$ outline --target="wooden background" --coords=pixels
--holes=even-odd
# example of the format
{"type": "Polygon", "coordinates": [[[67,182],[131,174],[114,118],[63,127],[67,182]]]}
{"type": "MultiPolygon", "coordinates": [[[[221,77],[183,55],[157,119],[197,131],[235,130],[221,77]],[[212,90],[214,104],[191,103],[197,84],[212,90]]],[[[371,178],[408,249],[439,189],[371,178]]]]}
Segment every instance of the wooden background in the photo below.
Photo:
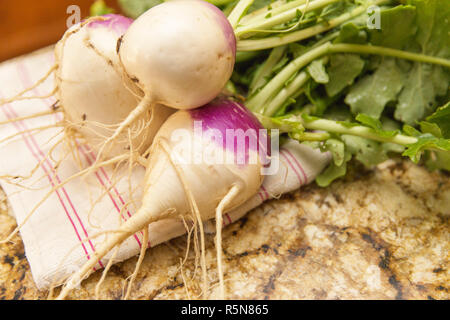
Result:
{"type": "MultiPolygon", "coordinates": [[[[8,59],[40,48],[54,43],[58,41],[64,33],[66,29],[66,22],[70,15],[66,12],[69,5],[78,5],[81,10],[81,18],[85,17],[89,15],[89,9],[94,0],[0,0],[0,61],[8,59]]],[[[110,7],[114,7],[118,13],[119,11],[115,0],[107,0],[106,2],[110,7]]]]}

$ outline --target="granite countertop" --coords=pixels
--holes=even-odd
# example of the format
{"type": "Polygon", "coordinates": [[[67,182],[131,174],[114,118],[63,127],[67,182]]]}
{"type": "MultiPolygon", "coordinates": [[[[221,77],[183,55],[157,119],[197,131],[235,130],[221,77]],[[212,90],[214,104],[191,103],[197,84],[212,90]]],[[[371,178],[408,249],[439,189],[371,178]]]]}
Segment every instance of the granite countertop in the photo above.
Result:
{"type": "MultiPolygon", "coordinates": [[[[313,184],[279,199],[270,201],[249,213],[246,217],[224,229],[223,240],[226,284],[229,298],[238,299],[450,299],[450,176],[444,173],[432,173],[407,161],[390,160],[371,170],[356,168],[343,180],[335,182],[329,188],[320,188],[313,184]]],[[[199,268],[195,269],[195,256],[192,251],[182,269],[185,282],[180,271],[180,260],[186,253],[186,237],[181,237],[147,251],[131,295],[131,299],[178,299],[195,298],[199,293],[199,268]],[[198,277],[191,281],[193,273],[198,277]]],[[[48,292],[39,292],[34,285],[20,237],[16,236],[13,243],[0,245],[0,299],[45,299],[48,292]]],[[[112,267],[100,289],[100,299],[121,299],[126,278],[133,272],[137,258],[133,258],[112,267]]],[[[217,276],[213,236],[207,236],[207,261],[211,287],[210,298],[217,295],[217,276]]],[[[94,288],[102,274],[98,271],[85,280],[80,287],[71,293],[70,298],[81,299],[94,299],[94,288]]],[[[15,220],[7,214],[6,199],[1,203],[0,224],[0,237],[4,238],[15,226],[15,220]]]]}

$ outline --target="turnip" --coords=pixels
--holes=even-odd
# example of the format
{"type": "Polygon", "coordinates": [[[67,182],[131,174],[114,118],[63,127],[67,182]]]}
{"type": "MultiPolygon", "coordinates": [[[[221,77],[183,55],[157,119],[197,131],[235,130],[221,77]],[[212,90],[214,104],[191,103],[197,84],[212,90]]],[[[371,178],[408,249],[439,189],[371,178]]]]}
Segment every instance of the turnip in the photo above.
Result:
{"type": "MultiPolygon", "coordinates": [[[[58,298],[63,299],[73,287],[92,271],[93,266],[110,251],[136,232],[147,228],[150,223],[164,219],[181,217],[189,219],[193,213],[192,219],[197,223],[200,229],[202,252],[203,283],[206,283],[206,278],[202,222],[215,217],[217,230],[216,242],[220,283],[222,296],[224,296],[221,256],[221,239],[222,213],[240,205],[258,192],[263,180],[263,167],[268,161],[268,138],[255,116],[239,103],[224,99],[218,99],[205,106],[194,110],[181,110],[173,114],[162,126],[156,136],[151,148],[151,156],[148,162],[141,208],[105,241],[97,249],[93,257],[75,274],[69,279],[58,298]],[[221,162],[205,161],[205,152],[215,159],[225,159],[221,162]],[[201,131],[195,128],[201,123],[201,131]],[[195,158],[201,154],[203,158],[195,158]]],[[[202,290],[205,295],[206,284],[202,290]]]]}
{"type": "MultiPolygon", "coordinates": [[[[157,103],[178,109],[191,109],[199,107],[209,102],[219,94],[231,76],[234,67],[236,50],[236,42],[233,29],[224,14],[216,7],[202,0],[177,0],[163,3],[152,8],[136,19],[117,44],[117,52],[126,77],[136,84],[142,91],[144,96],[137,107],[132,111],[106,143],[116,139],[118,135],[144,113],[153,107],[157,103]]],[[[101,157],[101,151],[97,157],[101,157]]]]}
{"type": "MultiPolygon", "coordinates": [[[[70,127],[81,133],[94,150],[98,150],[108,136],[112,135],[112,127],[121,122],[134,109],[142,94],[139,89],[131,81],[127,83],[127,78],[122,76],[116,49],[117,40],[122,36],[132,23],[131,19],[118,15],[110,14],[81,25],[76,25],[69,29],[60,42],[56,45],[55,54],[58,67],[56,71],[57,98],[63,110],[70,127]]],[[[148,112],[142,115],[140,121],[133,126],[132,131],[131,147],[127,134],[122,134],[109,149],[108,158],[113,157],[124,153],[132,147],[136,151],[141,153],[149,147],[153,137],[160,126],[172,111],[168,108],[158,105],[155,112],[148,112]]]]}

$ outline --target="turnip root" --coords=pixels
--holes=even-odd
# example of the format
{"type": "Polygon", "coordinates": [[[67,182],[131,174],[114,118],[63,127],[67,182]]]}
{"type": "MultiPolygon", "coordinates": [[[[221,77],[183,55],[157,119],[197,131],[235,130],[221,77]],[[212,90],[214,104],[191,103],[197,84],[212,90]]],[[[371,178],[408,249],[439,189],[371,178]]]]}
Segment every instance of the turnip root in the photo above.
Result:
{"type": "MultiPolygon", "coordinates": [[[[96,151],[113,132],[116,125],[128,116],[141,98],[142,93],[138,87],[122,75],[116,50],[117,39],[122,36],[132,23],[131,19],[118,15],[110,14],[86,23],[73,26],[58,43],[55,48],[55,54],[58,65],[56,72],[57,98],[63,110],[70,127],[81,133],[92,148],[96,151]]],[[[173,111],[169,108],[158,105],[141,116],[139,123],[135,123],[131,129],[132,135],[132,147],[126,133],[121,134],[112,146],[107,146],[108,150],[107,159],[127,152],[130,148],[141,153],[149,147],[156,132],[160,126],[173,111]]]]}
{"type": "MultiPolygon", "coordinates": [[[[124,129],[130,125],[156,103],[179,109],[191,109],[199,107],[209,102],[219,94],[231,76],[234,67],[236,50],[236,42],[233,29],[224,14],[216,7],[202,0],[177,0],[163,3],[152,8],[136,19],[117,44],[117,50],[123,70],[127,77],[141,89],[144,95],[139,104],[121,124],[107,141],[109,143],[118,137],[124,129]]],[[[98,157],[102,156],[100,150],[98,157]]]]}
{"type": "MultiPolygon", "coordinates": [[[[150,223],[168,218],[190,218],[192,212],[200,229],[202,252],[202,263],[204,287],[202,292],[206,295],[206,266],[204,254],[203,221],[216,217],[217,230],[221,229],[223,213],[240,205],[258,192],[263,180],[262,170],[267,161],[268,138],[258,120],[244,107],[238,103],[230,100],[218,99],[203,107],[192,110],[181,110],[173,114],[163,125],[157,134],[151,148],[151,156],[148,163],[141,208],[105,241],[98,247],[94,256],[75,274],[71,277],[57,298],[62,299],[89,273],[98,260],[135,233],[148,227],[150,223]],[[216,161],[206,161],[206,154],[216,161]]],[[[218,264],[219,272],[222,273],[220,237],[220,232],[217,237],[218,264]]],[[[219,279],[223,298],[224,292],[223,275],[219,279]]]]}

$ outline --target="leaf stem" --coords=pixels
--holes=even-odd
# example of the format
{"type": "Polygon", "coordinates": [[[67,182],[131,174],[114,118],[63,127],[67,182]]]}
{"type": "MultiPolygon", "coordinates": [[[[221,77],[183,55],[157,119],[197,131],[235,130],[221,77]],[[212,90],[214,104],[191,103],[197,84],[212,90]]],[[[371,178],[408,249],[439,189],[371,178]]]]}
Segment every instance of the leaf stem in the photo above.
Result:
{"type": "Polygon", "coordinates": [[[221,6],[229,4],[235,0],[204,0],[216,6],[221,6]]]}
{"type": "Polygon", "coordinates": [[[326,119],[320,119],[309,121],[305,121],[298,116],[298,121],[301,121],[302,125],[307,129],[314,130],[322,130],[335,133],[352,135],[361,137],[381,142],[386,142],[393,143],[405,146],[407,145],[416,143],[418,140],[417,138],[401,134],[390,137],[383,136],[379,135],[376,131],[371,128],[363,126],[358,126],[348,127],[335,121],[326,119]]]}
{"type": "Polygon", "coordinates": [[[282,70],[268,83],[255,95],[248,100],[246,104],[249,109],[253,111],[262,110],[265,103],[280,90],[293,74],[317,58],[327,53],[331,45],[330,41],[308,51],[304,54],[295,59],[291,62],[282,70]]]}
{"type": "Polygon", "coordinates": [[[359,6],[349,12],[347,12],[335,18],[317,25],[283,35],[267,37],[262,39],[244,40],[238,39],[237,46],[238,50],[243,51],[249,51],[267,49],[298,41],[303,40],[332,29],[346,21],[347,21],[361,14],[371,5],[378,5],[388,1],[384,0],[373,0],[375,1],[370,1],[364,5],[359,6]]]}
{"type": "Polygon", "coordinates": [[[268,13],[274,15],[291,8],[297,6],[306,2],[308,0],[298,0],[290,1],[286,2],[286,0],[279,0],[271,3],[265,6],[246,15],[241,19],[240,24],[245,25],[251,22],[254,22],[265,18],[268,13]]]}
{"type": "Polygon", "coordinates": [[[237,29],[236,28],[240,20],[254,1],[255,0],[240,0],[233,9],[228,17],[228,19],[233,29],[237,29]]]}
{"type": "MultiPolygon", "coordinates": [[[[273,118],[256,113],[254,113],[263,126],[269,129],[278,129],[283,133],[289,133],[295,138],[302,140],[302,136],[306,136],[305,134],[315,133],[317,135],[313,135],[315,140],[325,140],[330,137],[330,133],[350,135],[356,136],[381,142],[399,144],[397,145],[407,146],[415,143],[419,140],[415,137],[401,134],[397,134],[393,136],[384,136],[377,133],[374,129],[361,125],[347,126],[336,121],[327,119],[322,119],[304,120],[301,114],[285,116],[280,118],[273,118]],[[317,131],[320,132],[302,132],[301,128],[317,131]]],[[[310,141],[312,136],[310,135],[307,140],[310,141]]]]}
{"type": "Polygon", "coordinates": [[[264,19],[258,19],[252,23],[249,23],[243,26],[236,28],[235,33],[236,37],[242,37],[244,34],[254,32],[254,30],[269,28],[289,21],[295,18],[298,14],[298,12],[304,13],[318,9],[323,7],[331,3],[336,2],[341,0],[318,0],[310,2],[304,3],[306,2],[303,0],[298,1],[290,2],[285,5],[271,11],[272,16],[264,19]],[[276,9],[279,14],[274,14],[276,9]]]}
{"type": "Polygon", "coordinates": [[[347,44],[342,43],[340,44],[333,44],[329,49],[330,53],[355,53],[364,54],[381,55],[394,57],[409,60],[426,63],[436,64],[444,66],[450,68],[450,60],[442,58],[416,53],[384,47],[375,46],[369,45],[347,44]]]}
{"type": "Polygon", "coordinates": [[[266,82],[265,78],[271,74],[274,67],[280,60],[283,56],[286,50],[286,46],[280,46],[282,47],[277,47],[271,50],[271,52],[268,57],[258,70],[251,82],[249,89],[250,94],[260,87],[262,87],[266,82]]]}
{"type": "Polygon", "coordinates": [[[270,100],[270,102],[265,105],[262,105],[260,111],[266,115],[271,116],[275,114],[279,108],[283,106],[290,97],[294,99],[300,95],[304,91],[300,90],[303,86],[310,78],[309,73],[302,71],[297,75],[291,83],[280,90],[274,98],[270,100]]]}
{"type": "MultiPolygon", "coordinates": [[[[319,46],[311,49],[291,62],[270,81],[255,95],[247,101],[247,106],[251,111],[261,112],[264,110],[272,112],[272,109],[265,109],[264,105],[279,92],[289,78],[299,70],[307,65],[314,60],[324,55],[331,53],[345,53],[375,54],[388,56],[420,62],[438,64],[450,68],[450,60],[421,54],[383,47],[368,45],[344,44],[333,44],[329,41],[319,46]]],[[[263,113],[266,115],[272,115],[268,113],[263,113]]]]}

